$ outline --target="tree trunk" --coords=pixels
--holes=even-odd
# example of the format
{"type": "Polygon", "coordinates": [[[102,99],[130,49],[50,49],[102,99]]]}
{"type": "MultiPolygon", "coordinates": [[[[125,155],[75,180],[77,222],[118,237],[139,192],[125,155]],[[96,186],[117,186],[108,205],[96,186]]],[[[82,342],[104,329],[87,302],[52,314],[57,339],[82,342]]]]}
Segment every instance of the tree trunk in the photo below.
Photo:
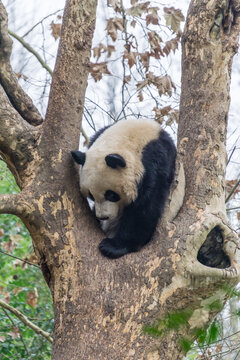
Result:
{"type": "Polygon", "coordinates": [[[19,195],[0,195],[0,213],[13,213],[21,218],[31,233],[36,253],[39,257],[45,278],[52,292],[55,316],[54,342],[52,359],[72,360],[79,359],[137,360],[180,359],[184,352],[180,342],[184,337],[194,338],[195,330],[208,324],[218,311],[210,305],[217,299],[223,302],[227,296],[223,289],[224,284],[235,284],[239,277],[238,250],[237,238],[228,225],[225,209],[224,179],[226,159],[225,147],[227,119],[229,104],[229,90],[232,59],[237,50],[240,27],[240,7],[237,0],[226,1],[208,0],[191,1],[182,42],[182,89],[178,137],[178,151],[177,174],[168,206],[151,243],[138,253],[133,253],[116,260],[110,260],[102,257],[97,248],[103,236],[79,192],[77,171],[70,156],[70,151],[77,148],[86,86],[92,36],[94,31],[96,0],[67,1],[65,8],[62,33],[45,122],[39,121],[39,114],[27,97],[20,97],[20,106],[15,92],[11,91],[12,75],[9,59],[12,47],[7,34],[7,20],[5,10],[1,4],[1,30],[0,67],[1,83],[5,91],[1,88],[0,133],[0,152],[10,168],[22,190],[19,195]],[[145,325],[154,325],[159,320],[178,310],[187,311],[187,320],[179,327],[163,327],[163,321],[158,327],[165,331],[162,337],[151,337],[142,330],[145,325]]]}

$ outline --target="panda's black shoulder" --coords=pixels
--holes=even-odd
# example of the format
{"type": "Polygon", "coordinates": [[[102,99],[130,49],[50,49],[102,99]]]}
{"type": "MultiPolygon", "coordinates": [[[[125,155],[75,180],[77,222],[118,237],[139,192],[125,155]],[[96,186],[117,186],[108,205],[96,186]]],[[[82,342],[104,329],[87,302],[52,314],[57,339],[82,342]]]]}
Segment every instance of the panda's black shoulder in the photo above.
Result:
{"type": "Polygon", "coordinates": [[[175,169],[176,151],[176,147],[171,137],[165,130],[161,129],[160,133],[158,138],[151,141],[144,147],[142,155],[142,162],[144,166],[145,170],[147,174],[151,173],[156,175],[158,179],[159,176],[164,177],[170,183],[173,181],[175,169]]]}
{"type": "Polygon", "coordinates": [[[101,134],[110,127],[113,125],[109,125],[107,126],[106,126],[97,131],[90,139],[88,146],[88,150],[89,149],[101,134]]]}

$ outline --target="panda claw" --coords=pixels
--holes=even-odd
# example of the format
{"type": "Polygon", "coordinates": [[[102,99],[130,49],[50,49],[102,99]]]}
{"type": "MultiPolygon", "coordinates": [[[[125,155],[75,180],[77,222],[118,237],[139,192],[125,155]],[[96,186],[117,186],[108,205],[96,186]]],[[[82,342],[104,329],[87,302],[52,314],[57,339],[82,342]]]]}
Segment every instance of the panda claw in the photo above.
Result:
{"type": "Polygon", "coordinates": [[[130,252],[129,251],[126,247],[120,247],[119,245],[115,244],[113,239],[106,238],[104,239],[103,239],[99,245],[99,249],[103,256],[113,259],[119,258],[120,257],[130,252]]]}

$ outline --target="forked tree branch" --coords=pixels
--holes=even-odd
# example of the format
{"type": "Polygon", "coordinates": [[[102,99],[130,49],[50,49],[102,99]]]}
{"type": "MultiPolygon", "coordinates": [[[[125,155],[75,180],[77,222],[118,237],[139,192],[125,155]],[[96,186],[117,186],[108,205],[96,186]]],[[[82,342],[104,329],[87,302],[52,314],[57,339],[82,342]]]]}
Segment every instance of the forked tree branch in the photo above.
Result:
{"type": "MultiPolygon", "coordinates": [[[[34,55],[44,69],[52,76],[53,72],[52,70],[41,57],[38,52],[33,49],[24,39],[8,29],[8,33],[13,37],[20,42],[25,49],[34,55]]],[[[86,143],[90,142],[89,141],[89,139],[86,133],[82,127],[81,129],[81,133],[85,139],[86,143]]]]}
{"type": "Polygon", "coordinates": [[[1,40],[0,47],[0,82],[4,89],[10,101],[14,107],[25,120],[30,124],[36,126],[41,124],[43,120],[40,114],[30,98],[23,90],[19,84],[10,64],[10,57],[12,50],[12,41],[8,33],[7,24],[8,26],[8,19],[6,11],[1,1],[0,2],[0,36],[1,40]]]}
{"type": "Polygon", "coordinates": [[[34,160],[34,155],[37,150],[38,142],[37,140],[40,135],[40,127],[34,127],[22,119],[18,112],[11,105],[3,88],[0,85],[0,154],[14,175],[16,181],[20,188],[22,188],[23,177],[30,176],[31,174],[27,174],[26,170],[29,166],[30,162],[34,160]]]}
{"type": "Polygon", "coordinates": [[[8,304],[2,300],[0,300],[0,306],[14,314],[21,322],[30,328],[36,333],[41,335],[44,337],[51,343],[53,342],[53,339],[49,333],[43,330],[39,327],[33,323],[23,314],[18,310],[8,304]]]}
{"type": "Polygon", "coordinates": [[[19,193],[17,194],[0,194],[0,214],[11,214],[19,216],[24,212],[23,202],[23,198],[21,194],[19,193]]]}

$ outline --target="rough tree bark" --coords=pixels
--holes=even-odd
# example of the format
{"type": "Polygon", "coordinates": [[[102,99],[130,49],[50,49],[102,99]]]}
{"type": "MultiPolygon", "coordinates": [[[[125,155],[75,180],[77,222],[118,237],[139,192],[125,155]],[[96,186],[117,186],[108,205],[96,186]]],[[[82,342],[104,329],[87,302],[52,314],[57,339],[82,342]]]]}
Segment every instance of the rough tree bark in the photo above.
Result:
{"type": "Polygon", "coordinates": [[[62,33],[45,122],[43,122],[37,110],[15,80],[10,66],[11,42],[7,32],[7,17],[4,7],[0,4],[0,34],[1,38],[0,57],[1,106],[0,111],[0,153],[13,173],[22,191],[16,195],[0,195],[0,213],[11,213],[20,217],[28,228],[46,280],[52,292],[55,316],[53,359],[80,359],[137,360],[180,359],[184,355],[179,340],[184,337],[194,338],[194,329],[208,324],[217,311],[210,306],[217,298],[223,302],[227,295],[223,290],[224,283],[236,283],[239,277],[238,250],[237,237],[228,225],[225,210],[224,178],[226,159],[225,146],[229,99],[229,88],[232,59],[237,50],[240,27],[240,8],[238,0],[193,0],[190,5],[182,42],[183,53],[182,66],[182,89],[178,137],[178,173],[164,218],[159,225],[153,241],[141,251],[113,261],[101,257],[97,249],[98,243],[103,236],[79,193],[77,171],[70,157],[70,150],[77,148],[86,86],[92,35],[94,30],[96,5],[96,0],[67,0],[64,13],[62,33]],[[166,331],[167,336],[153,338],[143,333],[143,325],[153,324],[168,313],[187,308],[190,314],[188,321],[177,330],[166,331]]]}

